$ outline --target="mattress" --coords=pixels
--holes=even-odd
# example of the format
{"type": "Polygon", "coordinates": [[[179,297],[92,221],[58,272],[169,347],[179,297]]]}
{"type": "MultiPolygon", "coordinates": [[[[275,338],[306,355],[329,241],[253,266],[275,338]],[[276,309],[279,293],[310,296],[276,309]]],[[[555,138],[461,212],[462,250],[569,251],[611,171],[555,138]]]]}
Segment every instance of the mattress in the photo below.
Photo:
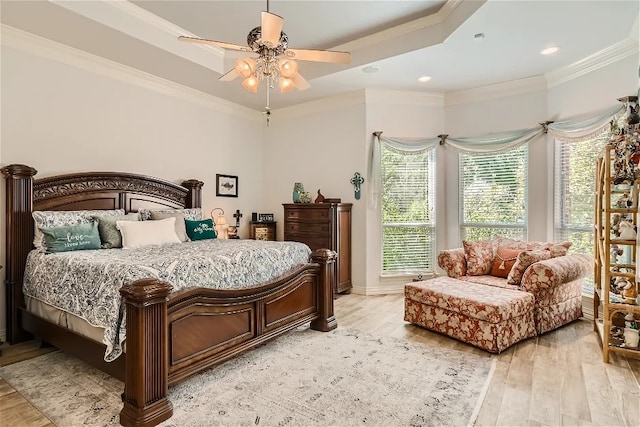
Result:
{"type": "Polygon", "coordinates": [[[154,278],[166,281],[172,285],[174,291],[191,287],[201,287],[226,290],[252,288],[277,278],[297,266],[308,262],[311,251],[307,245],[295,242],[271,242],[248,240],[228,240],[212,239],[159,246],[151,246],[134,249],[108,249],[67,252],[49,254],[39,251],[31,251],[27,258],[23,289],[25,297],[29,297],[82,319],[93,327],[105,329],[102,341],[106,346],[105,361],[112,361],[122,353],[122,346],[125,336],[125,311],[118,290],[126,283],[145,278],[154,278]]]}

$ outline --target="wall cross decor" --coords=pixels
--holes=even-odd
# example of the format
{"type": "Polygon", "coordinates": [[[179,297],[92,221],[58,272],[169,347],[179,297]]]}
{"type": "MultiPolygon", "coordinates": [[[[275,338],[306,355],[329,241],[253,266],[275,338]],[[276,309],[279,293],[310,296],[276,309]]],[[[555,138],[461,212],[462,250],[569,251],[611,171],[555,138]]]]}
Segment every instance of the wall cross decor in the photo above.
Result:
{"type": "Polygon", "coordinates": [[[354,195],[356,200],[359,200],[361,195],[361,186],[364,182],[364,178],[361,176],[359,172],[355,172],[353,177],[352,177],[350,181],[354,187],[354,195]]]}

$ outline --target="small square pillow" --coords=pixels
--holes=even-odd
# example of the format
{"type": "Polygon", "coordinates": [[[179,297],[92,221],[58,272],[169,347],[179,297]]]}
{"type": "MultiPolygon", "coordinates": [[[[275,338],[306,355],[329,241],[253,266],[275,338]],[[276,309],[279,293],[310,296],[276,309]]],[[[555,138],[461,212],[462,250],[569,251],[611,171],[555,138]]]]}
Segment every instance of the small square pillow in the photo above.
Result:
{"type": "Polygon", "coordinates": [[[514,285],[519,285],[522,279],[523,274],[529,266],[536,262],[552,258],[551,257],[551,252],[547,250],[526,250],[528,251],[523,251],[519,254],[515,263],[507,277],[507,283],[514,285]]]}
{"type": "Polygon", "coordinates": [[[44,245],[48,253],[53,253],[71,251],[96,249],[100,249],[101,245],[98,229],[97,221],[93,221],[89,223],[75,225],[56,227],[45,227],[41,229],[44,239],[44,245]]]}
{"type": "Polygon", "coordinates": [[[214,239],[217,237],[212,219],[207,219],[205,220],[195,221],[189,220],[185,220],[187,234],[191,240],[195,241],[196,240],[214,239]]]}
{"type": "Polygon", "coordinates": [[[139,217],[138,213],[130,213],[126,215],[102,216],[94,216],[93,218],[98,221],[98,228],[102,244],[102,248],[106,249],[117,248],[122,248],[122,239],[120,231],[116,228],[116,222],[120,220],[125,221],[138,221],[139,217]]]}
{"type": "Polygon", "coordinates": [[[183,213],[179,212],[170,212],[150,211],[150,220],[161,220],[173,217],[175,218],[175,230],[177,235],[182,242],[188,241],[189,238],[186,232],[185,217],[183,213]]]}
{"type": "Polygon", "coordinates": [[[494,256],[494,251],[492,241],[488,240],[482,240],[480,241],[463,241],[465,256],[467,264],[467,275],[473,276],[486,275],[490,273],[493,264],[494,256]]]}
{"type": "Polygon", "coordinates": [[[136,248],[145,246],[169,244],[174,243],[182,243],[175,231],[175,216],[170,218],[153,221],[126,221],[120,220],[115,222],[122,235],[122,245],[124,249],[136,248]]]}
{"type": "Polygon", "coordinates": [[[506,279],[517,259],[518,255],[522,250],[517,249],[513,249],[505,247],[499,246],[496,253],[490,274],[493,276],[498,277],[504,278],[506,279]]]}

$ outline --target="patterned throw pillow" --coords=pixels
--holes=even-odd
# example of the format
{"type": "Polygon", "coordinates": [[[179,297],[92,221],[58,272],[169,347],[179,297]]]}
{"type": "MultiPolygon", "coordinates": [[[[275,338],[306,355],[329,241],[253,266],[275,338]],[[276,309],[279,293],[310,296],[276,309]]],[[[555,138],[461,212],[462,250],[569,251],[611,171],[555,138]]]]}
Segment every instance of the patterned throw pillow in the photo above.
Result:
{"type": "Polygon", "coordinates": [[[98,221],[98,228],[102,244],[102,248],[106,249],[117,248],[122,248],[122,239],[121,234],[116,225],[116,221],[138,221],[139,217],[138,213],[131,213],[126,215],[96,216],[92,217],[98,221]]]}
{"type": "Polygon", "coordinates": [[[187,234],[192,241],[210,239],[214,239],[217,237],[212,219],[208,219],[204,220],[196,221],[189,220],[185,220],[187,234]]]}
{"type": "Polygon", "coordinates": [[[561,244],[555,244],[551,245],[546,248],[544,248],[550,252],[550,257],[553,258],[567,255],[568,251],[568,249],[571,245],[571,242],[565,242],[561,244]]]}
{"type": "Polygon", "coordinates": [[[101,245],[97,221],[93,221],[89,223],[67,226],[44,228],[41,229],[44,239],[46,250],[49,253],[63,252],[81,250],[100,249],[101,245]]]}
{"type": "Polygon", "coordinates": [[[521,252],[518,256],[515,263],[507,277],[507,282],[512,285],[519,285],[522,279],[522,277],[526,269],[533,263],[551,258],[551,252],[548,250],[529,250],[521,252]]]}
{"type": "Polygon", "coordinates": [[[494,256],[494,251],[492,242],[489,240],[482,240],[480,241],[463,241],[463,245],[467,264],[467,275],[473,276],[486,275],[490,273],[493,264],[494,256]]]}
{"type": "Polygon", "coordinates": [[[92,210],[70,211],[33,211],[32,215],[35,227],[34,232],[34,245],[36,249],[42,250],[46,249],[44,245],[44,237],[40,229],[45,228],[57,227],[83,224],[87,224],[93,221],[94,216],[126,215],[124,209],[117,209],[115,210],[92,210]]]}
{"type": "Polygon", "coordinates": [[[517,249],[513,249],[501,246],[497,249],[490,274],[496,277],[507,278],[511,270],[514,265],[521,250],[517,249]]]}
{"type": "Polygon", "coordinates": [[[164,213],[182,213],[185,219],[194,220],[202,220],[202,208],[186,208],[184,209],[156,209],[152,210],[148,209],[141,209],[137,212],[140,214],[140,219],[144,221],[151,219],[151,213],[152,211],[164,213]]]}

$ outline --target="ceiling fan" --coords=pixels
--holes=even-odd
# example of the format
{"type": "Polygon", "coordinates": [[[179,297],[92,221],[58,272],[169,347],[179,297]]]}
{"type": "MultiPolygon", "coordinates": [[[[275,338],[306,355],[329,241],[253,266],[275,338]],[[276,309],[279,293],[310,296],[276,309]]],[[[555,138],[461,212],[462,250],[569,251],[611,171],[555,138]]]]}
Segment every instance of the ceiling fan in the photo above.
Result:
{"type": "Polygon", "coordinates": [[[295,88],[302,90],[308,89],[310,85],[298,72],[298,64],[295,60],[334,63],[350,63],[351,54],[347,52],[306,49],[293,49],[288,47],[288,36],[282,30],[284,18],[269,12],[269,0],[267,0],[267,11],[261,12],[261,25],[251,30],[247,37],[247,46],[193,37],[180,36],[178,40],[217,46],[225,49],[255,53],[258,57],[249,57],[238,59],[234,68],[220,77],[220,81],[231,81],[241,76],[244,80],[242,84],[247,90],[256,93],[262,80],[267,84],[267,112],[269,89],[278,85],[283,93],[295,88]]]}

